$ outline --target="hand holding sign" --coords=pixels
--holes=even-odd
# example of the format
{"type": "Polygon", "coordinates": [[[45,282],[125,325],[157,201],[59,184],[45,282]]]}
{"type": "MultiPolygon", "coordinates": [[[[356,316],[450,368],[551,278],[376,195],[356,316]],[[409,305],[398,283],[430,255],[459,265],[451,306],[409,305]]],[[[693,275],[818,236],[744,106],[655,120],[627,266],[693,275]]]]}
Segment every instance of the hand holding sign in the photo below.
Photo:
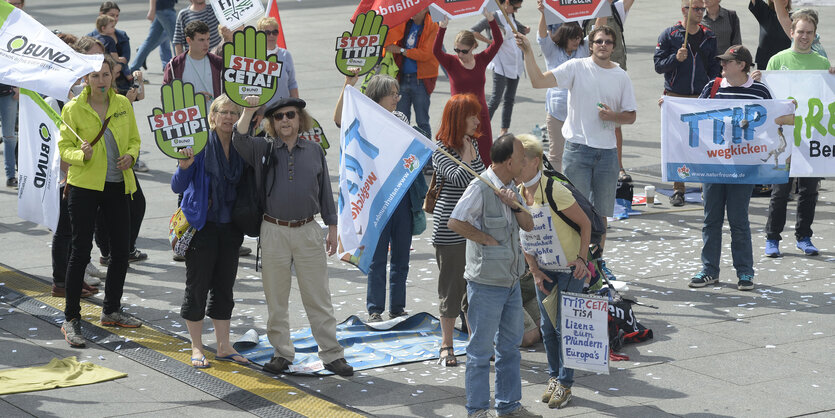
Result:
{"type": "Polygon", "coordinates": [[[208,132],[206,98],[201,94],[194,92],[194,86],[190,83],[184,83],[180,80],[175,80],[170,84],[161,86],[162,108],[153,108],[153,115],[148,118],[157,145],[162,152],[171,158],[180,159],[189,158],[180,153],[179,149],[188,147],[192,149],[194,154],[201,152],[206,145],[208,138],[208,132]]]}
{"type": "Polygon", "coordinates": [[[266,103],[275,95],[278,84],[277,80],[282,74],[283,62],[277,62],[277,57],[273,55],[267,56],[266,34],[251,27],[246,27],[243,31],[235,32],[233,42],[224,43],[223,52],[224,71],[223,76],[224,90],[231,100],[241,106],[250,107],[254,106],[243,98],[250,95],[259,96],[257,107],[266,103]]]}
{"type": "Polygon", "coordinates": [[[357,75],[362,75],[371,71],[380,59],[382,50],[382,45],[388,31],[388,26],[382,24],[384,18],[372,10],[364,14],[357,16],[352,32],[345,31],[337,40],[336,47],[337,52],[335,60],[337,67],[342,74],[350,76],[355,74],[349,71],[349,67],[361,67],[357,75]]]}

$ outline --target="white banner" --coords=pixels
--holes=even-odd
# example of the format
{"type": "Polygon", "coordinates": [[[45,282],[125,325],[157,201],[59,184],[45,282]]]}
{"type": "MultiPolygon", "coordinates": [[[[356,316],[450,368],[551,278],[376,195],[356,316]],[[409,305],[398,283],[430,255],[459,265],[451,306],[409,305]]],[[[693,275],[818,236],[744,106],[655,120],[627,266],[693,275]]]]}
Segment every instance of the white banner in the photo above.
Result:
{"type": "Polygon", "coordinates": [[[61,100],[66,100],[71,86],[80,78],[90,73],[102,69],[103,55],[83,55],[76,52],[48,29],[24,12],[5,2],[0,2],[0,83],[21,87],[61,100]]]}
{"type": "Polygon", "coordinates": [[[59,184],[60,172],[60,157],[57,144],[60,139],[59,129],[60,117],[39,95],[29,90],[21,89],[19,113],[19,131],[18,160],[19,178],[18,201],[18,216],[25,220],[46,226],[55,232],[58,223],[60,198],[59,184]]]}
{"type": "Polygon", "coordinates": [[[794,113],[794,105],[788,100],[726,100],[681,98],[666,96],[661,109],[662,121],[661,143],[663,181],[678,181],[706,183],[759,184],[775,184],[788,182],[786,161],[791,154],[791,144],[785,137],[791,135],[791,125],[782,130],[774,121],[779,116],[794,113]]]}
{"type": "Polygon", "coordinates": [[[412,182],[422,173],[421,168],[431,157],[436,145],[405,123],[351,86],[346,86],[344,93],[340,139],[341,149],[339,173],[338,219],[338,251],[340,259],[355,265],[362,271],[367,273],[382,230],[401,200],[406,197],[412,182]]]}
{"type": "Polygon", "coordinates": [[[764,71],[762,81],[769,86],[776,98],[795,98],[798,103],[793,130],[787,127],[788,141],[793,144],[791,156],[790,175],[794,177],[835,177],[835,124],[832,113],[835,108],[835,76],[825,71],[808,71],[764,71]]]}
{"type": "MultiPolygon", "coordinates": [[[[257,18],[263,17],[265,13],[261,0],[211,0],[211,5],[219,23],[225,26],[231,30],[233,30],[244,25],[250,20],[257,18]]],[[[213,27],[209,29],[215,30],[213,27]]]]}
{"type": "Polygon", "coordinates": [[[559,309],[561,313],[560,331],[561,341],[561,350],[563,358],[563,365],[568,368],[583,370],[605,374],[609,374],[608,298],[589,295],[561,292],[559,309]]]}

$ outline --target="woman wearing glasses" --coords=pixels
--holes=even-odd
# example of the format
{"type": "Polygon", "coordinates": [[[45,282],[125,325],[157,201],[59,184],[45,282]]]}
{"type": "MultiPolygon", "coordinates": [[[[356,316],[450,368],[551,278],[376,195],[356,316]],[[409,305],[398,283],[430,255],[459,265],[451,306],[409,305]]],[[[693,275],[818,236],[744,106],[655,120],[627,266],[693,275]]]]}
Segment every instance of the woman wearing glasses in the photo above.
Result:
{"type": "Polygon", "coordinates": [[[435,42],[433,50],[436,57],[449,76],[451,96],[470,93],[476,96],[481,107],[479,117],[480,135],[476,138],[478,143],[480,155],[485,166],[489,166],[491,161],[489,155],[493,140],[488,109],[484,91],[486,80],[485,72],[488,65],[500,50],[503,42],[503,36],[492,13],[485,11],[484,15],[488,20],[493,41],[483,52],[473,53],[478,44],[473,32],[464,30],[458,33],[455,39],[454,48],[456,55],[448,54],[442,51],[444,37],[449,21],[447,17],[439,25],[439,29],[435,42]]]}
{"type": "Polygon", "coordinates": [[[187,158],[178,160],[178,166],[171,180],[171,188],[174,193],[182,193],[183,198],[180,206],[190,225],[197,230],[185,254],[186,272],[186,287],[180,315],[185,319],[192,344],[191,365],[196,368],[205,368],[210,366],[203,352],[202,333],[203,319],[207,314],[212,320],[218,345],[216,360],[248,364],[247,360],[232,347],[229,334],[231,313],[234,305],[233,291],[238,265],[238,252],[244,236],[233,224],[231,214],[236,198],[236,189],[243,173],[244,161],[231,144],[234,125],[242,109],[223,94],[214,99],[210,108],[208,119],[210,129],[208,142],[203,152],[194,155],[192,148],[184,148],[179,152],[187,158]]]}

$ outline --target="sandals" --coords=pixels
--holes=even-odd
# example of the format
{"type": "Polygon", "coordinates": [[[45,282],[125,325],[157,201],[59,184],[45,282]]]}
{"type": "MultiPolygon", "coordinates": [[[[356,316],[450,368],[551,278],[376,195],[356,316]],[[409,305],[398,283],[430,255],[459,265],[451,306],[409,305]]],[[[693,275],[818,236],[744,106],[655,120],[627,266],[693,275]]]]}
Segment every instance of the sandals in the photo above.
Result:
{"type": "Polygon", "coordinates": [[[193,368],[198,369],[205,369],[210,367],[210,365],[205,356],[204,355],[200,357],[193,357],[191,358],[192,366],[193,368]],[[201,364],[194,364],[196,363],[200,362],[199,363],[201,364]]]}
{"type": "Polygon", "coordinates": [[[446,347],[441,347],[439,352],[439,356],[438,364],[441,364],[447,367],[454,367],[458,366],[457,358],[455,357],[454,350],[452,346],[446,347]]]}
{"type": "Polygon", "coordinates": [[[250,363],[248,359],[244,356],[238,353],[234,353],[226,356],[216,356],[215,359],[216,361],[225,362],[230,362],[235,363],[241,365],[249,365],[250,363]],[[238,360],[235,358],[240,358],[243,360],[238,360]]]}

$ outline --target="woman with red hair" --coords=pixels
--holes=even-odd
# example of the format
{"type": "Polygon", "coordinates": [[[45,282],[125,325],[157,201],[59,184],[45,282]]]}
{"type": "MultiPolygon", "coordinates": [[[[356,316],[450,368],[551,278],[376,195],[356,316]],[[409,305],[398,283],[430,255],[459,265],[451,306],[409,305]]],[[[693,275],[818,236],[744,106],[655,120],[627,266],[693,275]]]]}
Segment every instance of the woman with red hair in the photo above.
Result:
{"type": "MultiPolygon", "coordinates": [[[[481,126],[480,134],[476,137],[480,148],[481,158],[485,165],[490,165],[490,150],[493,141],[489,115],[484,90],[486,79],[485,73],[487,66],[499,51],[503,41],[503,35],[496,22],[493,14],[485,10],[484,14],[488,21],[494,41],[482,52],[475,54],[474,50],[478,47],[478,43],[472,31],[461,31],[456,37],[454,43],[455,55],[443,53],[443,40],[449,20],[447,18],[439,24],[439,29],[435,42],[433,51],[440,64],[446,71],[449,77],[451,95],[471,93],[476,97],[480,106],[479,119],[481,126]]],[[[454,137],[457,141],[461,137],[454,137]]]]}
{"type": "MultiPolygon", "coordinates": [[[[456,319],[462,311],[466,313],[466,283],[463,276],[465,265],[466,239],[451,230],[447,226],[451,213],[467,187],[475,176],[444,153],[436,150],[432,157],[432,163],[435,171],[436,183],[442,185],[434,210],[432,239],[440,272],[439,276],[438,287],[442,334],[442,340],[439,363],[449,366],[457,366],[453,345],[453,330],[456,319]]],[[[448,153],[477,173],[482,173],[486,169],[479,153],[479,143],[475,138],[479,137],[480,116],[485,107],[474,94],[456,94],[445,105],[440,127],[436,135],[440,148],[448,153]]]]}

